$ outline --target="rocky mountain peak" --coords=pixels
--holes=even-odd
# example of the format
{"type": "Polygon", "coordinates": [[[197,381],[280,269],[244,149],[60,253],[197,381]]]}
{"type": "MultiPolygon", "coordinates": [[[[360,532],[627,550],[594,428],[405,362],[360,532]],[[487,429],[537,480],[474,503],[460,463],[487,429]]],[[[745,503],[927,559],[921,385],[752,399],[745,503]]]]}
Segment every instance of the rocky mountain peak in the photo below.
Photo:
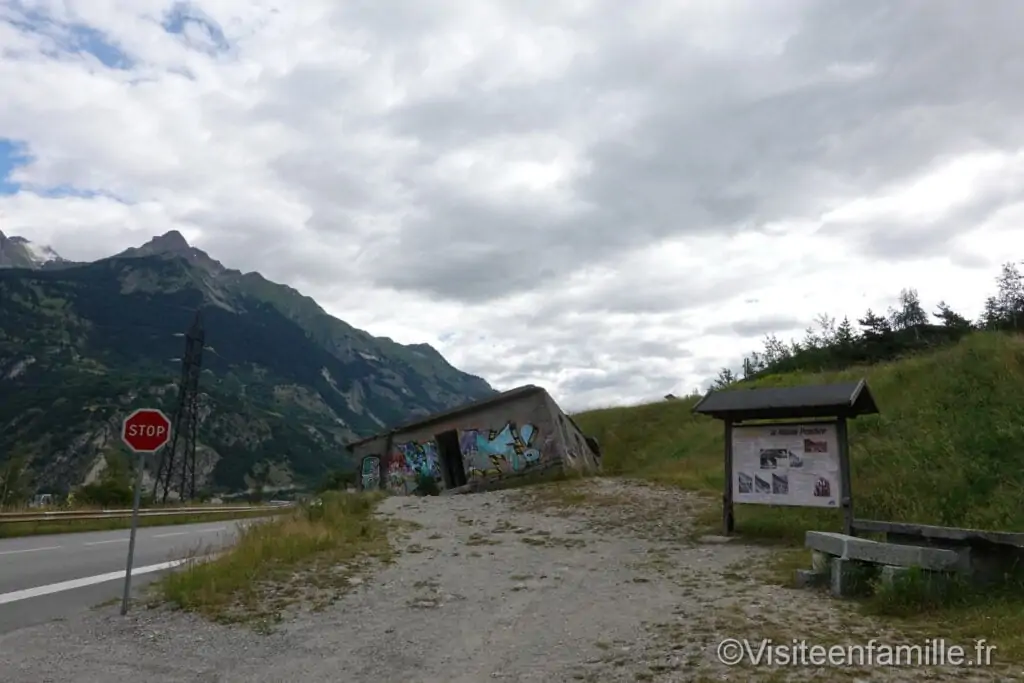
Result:
{"type": "Polygon", "coordinates": [[[23,237],[13,235],[8,237],[0,231],[0,268],[12,268],[34,269],[67,262],[49,246],[36,244],[23,237]]]}
{"type": "Polygon", "coordinates": [[[140,249],[149,251],[153,253],[167,253],[165,252],[177,253],[186,252],[192,248],[183,235],[178,230],[171,230],[160,236],[155,237],[141,247],[140,249]]]}
{"type": "Polygon", "coordinates": [[[178,230],[172,230],[154,237],[140,247],[130,248],[119,254],[119,257],[175,256],[183,258],[195,265],[215,273],[219,273],[225,270],[222,264],[212,258],[205,252],[190,245],[184,236],[178,230]]]}

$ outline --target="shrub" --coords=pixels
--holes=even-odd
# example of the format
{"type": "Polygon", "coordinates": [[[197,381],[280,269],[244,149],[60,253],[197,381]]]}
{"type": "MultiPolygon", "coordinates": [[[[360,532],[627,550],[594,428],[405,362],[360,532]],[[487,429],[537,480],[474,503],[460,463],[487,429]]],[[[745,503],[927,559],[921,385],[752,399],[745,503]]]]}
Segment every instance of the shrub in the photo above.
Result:
{"type": "Polygon", "coordinates": [[[436,480],[433,475],[423,472],[419,472],[416,478],[416,485],[415,494],[422,496],[436,496],[440,494],[440,490],[436,480]]]}

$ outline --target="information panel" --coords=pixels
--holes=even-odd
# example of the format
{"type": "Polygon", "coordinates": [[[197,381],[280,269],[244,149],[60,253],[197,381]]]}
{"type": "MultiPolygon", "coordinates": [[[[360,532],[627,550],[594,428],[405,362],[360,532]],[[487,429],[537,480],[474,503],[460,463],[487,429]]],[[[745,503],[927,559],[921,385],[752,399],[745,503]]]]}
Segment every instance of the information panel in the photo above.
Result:
{"type": "Polygon", "coordinates": [[[841,472],[837,429],[834,423],[735,426],[732,433],[733,481],[733,498],[735,503],[839,508],[841,497],[840,484],[841,472]]]}

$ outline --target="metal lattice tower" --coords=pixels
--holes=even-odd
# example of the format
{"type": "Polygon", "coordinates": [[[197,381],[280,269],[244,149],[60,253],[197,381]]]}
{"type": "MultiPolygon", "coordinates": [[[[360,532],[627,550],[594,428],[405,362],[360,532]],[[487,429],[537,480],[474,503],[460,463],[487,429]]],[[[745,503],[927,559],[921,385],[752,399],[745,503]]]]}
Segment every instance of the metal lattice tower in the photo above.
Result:
{"type": "Polygon", "coordinates": [[[185,335],[186,343],[185,354],[182,360],[182,371],[176,408],[172,420],[171,442],[162,454],[154,488],[154,498],[160,495],[162,502],[166,502],[170,491],[176,489],[182,502],[193,499],[196,492],[196,450],[198,426],[198,390],[205,336],[200,312],[198,310],[191,326],[185,335]]]}

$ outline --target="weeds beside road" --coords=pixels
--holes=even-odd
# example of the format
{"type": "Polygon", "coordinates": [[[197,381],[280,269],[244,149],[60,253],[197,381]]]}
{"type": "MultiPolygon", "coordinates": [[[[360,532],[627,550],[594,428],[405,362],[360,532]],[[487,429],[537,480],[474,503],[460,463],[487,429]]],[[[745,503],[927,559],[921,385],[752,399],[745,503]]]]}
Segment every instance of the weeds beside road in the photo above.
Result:
{"type": "Polygon", "coordinates": [[[373,510],[383,496],[378,494],[327,493],[317,502],[291,508],[277,519],[244,528],[233,547],[213,560],[193,563],[163,579],[159,586],[161,597],[177,607],[221,621],[244,621],[267,625],[279,620],[290,606],[301,602],[321,608],[339,597],[347,586],[354,585],[355,574],[370,559],[387,560],[390,556],[386,522],[373,516],[373,510]]]}

